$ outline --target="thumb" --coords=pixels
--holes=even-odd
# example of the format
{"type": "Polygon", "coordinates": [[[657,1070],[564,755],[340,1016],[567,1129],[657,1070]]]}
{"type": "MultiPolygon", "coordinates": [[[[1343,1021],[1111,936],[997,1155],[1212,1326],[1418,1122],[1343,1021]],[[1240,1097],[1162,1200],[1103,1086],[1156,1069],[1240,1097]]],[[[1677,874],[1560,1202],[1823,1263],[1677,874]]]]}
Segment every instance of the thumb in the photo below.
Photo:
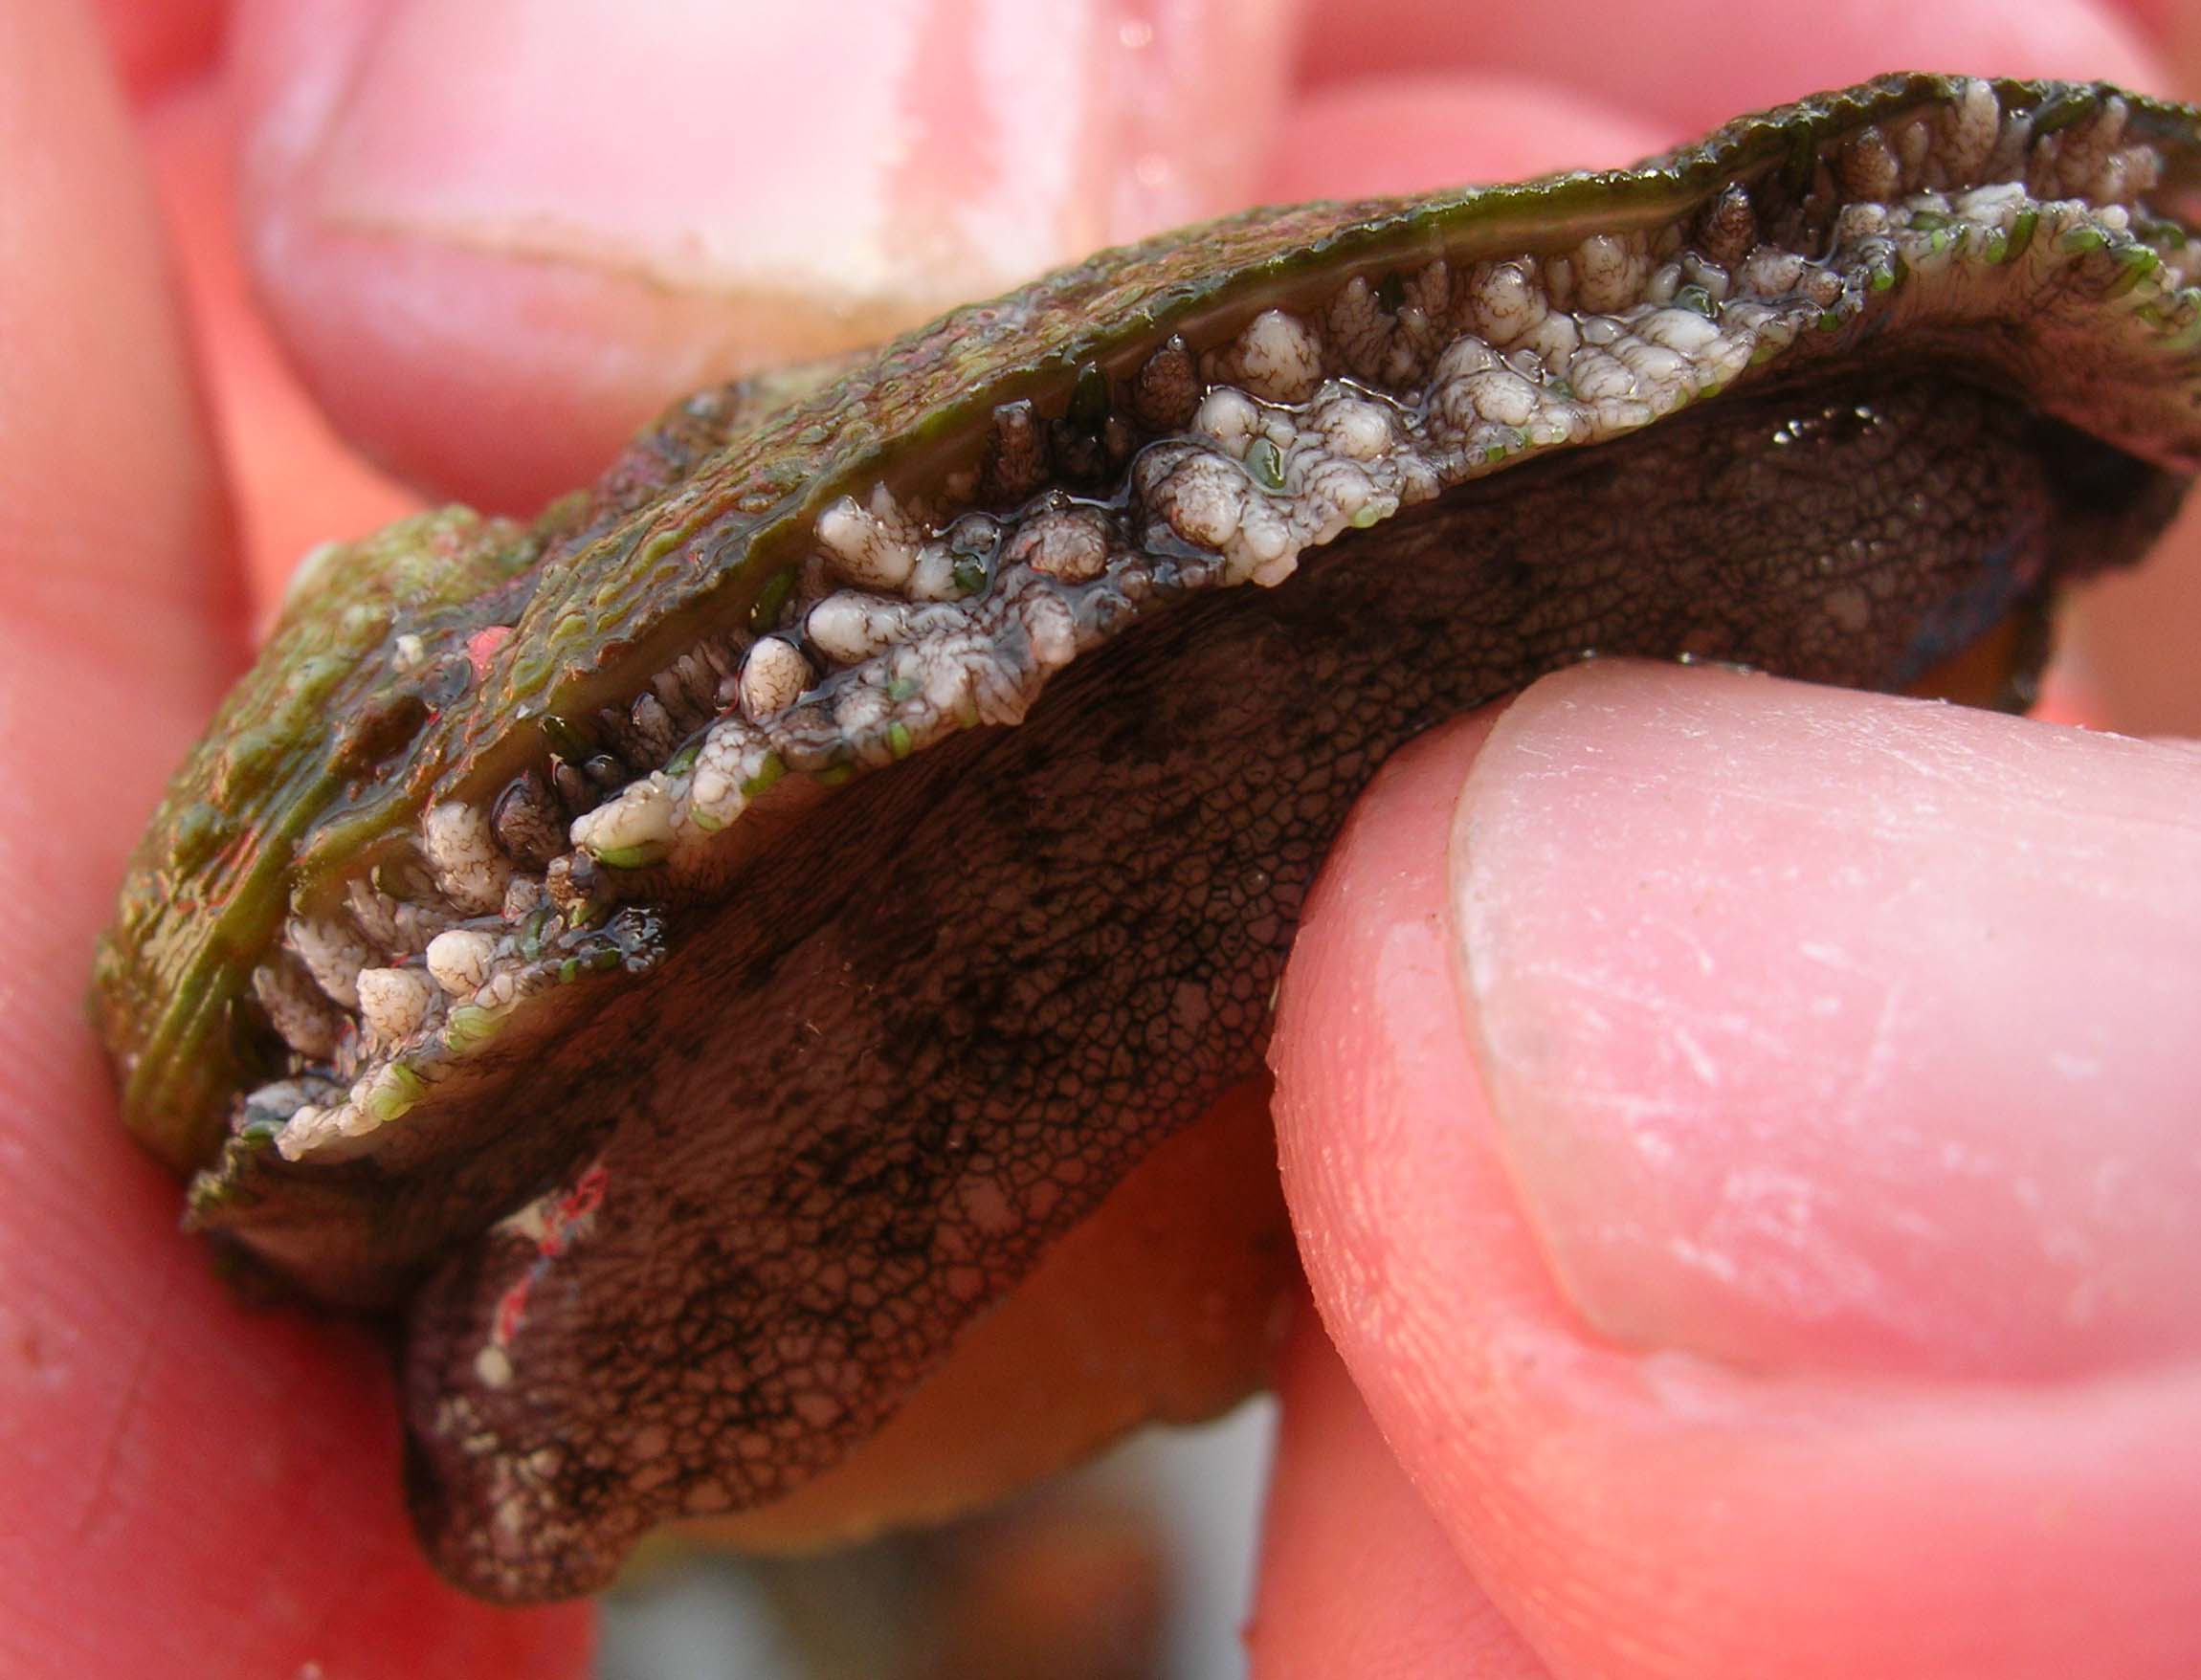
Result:
{"type": "Polygon", "coordinates": [[[1510,709],[1430,738],[1388,769],[1333,857],[1293,956],[1274,1050],[1283,1174],[1318,1305],[1378,1426],[1480,1584],[1554,1670],[1619,1676],[2190,1674],[2201,1661],[2201,1315],[2191,1287],[2201,1257],[2201,752],[1717,672],[1598,663],[1545,679],[1510,709]]]}
{"type": "Polygon", "coordinates": [[[719,379],[858,347],[1105,244],[1231,207],[1247,194],[1282,87],[1292,33],[1265,0],[1151,11],[1127,0],[1078,0],[1059,6],[943,0],[868,10],[853,30],[848,10],[789,0],[634,6],[612,0],[538,6],[523,0],[261,0],[244,5],[235,33],[248,124],[246,230],[264,298],[307,379],[343,430],[402,474],[489,506],[522,510],[595,475],[629,432],[671,398],[719,379]]]}

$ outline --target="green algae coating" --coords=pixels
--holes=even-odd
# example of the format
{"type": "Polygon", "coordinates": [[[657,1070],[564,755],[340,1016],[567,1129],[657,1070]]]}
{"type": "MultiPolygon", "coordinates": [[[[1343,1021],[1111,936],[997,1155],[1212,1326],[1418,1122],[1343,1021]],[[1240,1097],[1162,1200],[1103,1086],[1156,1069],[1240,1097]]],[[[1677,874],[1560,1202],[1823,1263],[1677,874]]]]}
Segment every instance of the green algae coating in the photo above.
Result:
{"type": "MultiPolygon", "coordinates": [[[[236,1095],[278,1070],[248,1006],[252,970],[276,945],[284,917],[376,860],[403,867],[421,810],[450,798],[482,799],[541,756],[545,728],[629,696],[645,677],[709,631],[767,619],[819,512],[838,497],[967,456],[996,404],[1029,398],[1058,404],[1094,386],[1096,368],[1120,377],[1172,331],[1211,343],[1271,303],[1360,275],[1381,289],[1405,266],[1567,248],[1588,234],[1654,227],[1684,214],[1734,180],[1812,169],[1830,139],[1961,97],[1960,78],[1910,74],[1736,121],[1703,141],[1637,167],[1420,197],[1255,210],[1095,256],[1000,299],[962,308],[857,363],[773,376],[676,407],[591,493],[563,498],[531,529],[453,509],[405,521],[331,556],[178,775],[132,861],[96,971],[92,1009],[120,1073],[124,1122],[171,1167],[186,1173],[218,1153],[236,1095]],[[454,683],[468,637],[490,625],[513,627],[473,679],[454,683]],[[427,663],[404,671],[399,637],[419,636],[427,663]]],[[[2196,113],[2108,87],[1997,81],[2004,110],[2031,107],[2067,122],[2115,94],[2130,106],[2129,134],[2164,147],[2171,191],[2196,179],[2196,113]]]]}

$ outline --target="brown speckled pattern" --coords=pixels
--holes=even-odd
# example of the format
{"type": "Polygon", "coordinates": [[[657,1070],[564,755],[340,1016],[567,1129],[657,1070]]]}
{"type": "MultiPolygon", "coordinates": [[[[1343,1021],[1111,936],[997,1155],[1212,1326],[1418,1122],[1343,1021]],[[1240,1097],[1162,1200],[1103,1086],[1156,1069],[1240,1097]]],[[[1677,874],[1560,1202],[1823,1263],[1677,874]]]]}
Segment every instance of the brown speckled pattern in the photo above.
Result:
{"type": "Polygon", "coordinates": [[[967,735],[896,774],[854,785],[717,909],[668,928],[674,957],[507,1088],[514,1114],[566,1102],[596,1115],[602,1142],[547,1197],[588,1216],[502,1232],[436,1272],[413,1305],[407,1387],[417,1510],[442,1568],[476,1592],[525,1599],[601,1586],[637,1535],[663,1518],[750,1506],[801,1482],[861,1440],[941,1355],[960,1323],[1001,1293],[1148,1147],[1258,1064],[1274,988],[1305,890],[1353,795],[1401,741],[1594,645],[1612,652],[1695,652],[1835,682],[1879,686],[1904,674],[1926,618],[1990,552],[2008,553],[2007,597],[2035,585],[2060,508],[2034,421],[2001,398],[1938,380],[1879,391],[1761,398],[1456,497],[1432,514],[1343,541],[1277,590],[1203,601],[1143,625],[1067,674],[1019,730],[967,735]],[[1842,586],[1873,598],[1868,627],[1838,622],[1822,604],[1842,586]]]}

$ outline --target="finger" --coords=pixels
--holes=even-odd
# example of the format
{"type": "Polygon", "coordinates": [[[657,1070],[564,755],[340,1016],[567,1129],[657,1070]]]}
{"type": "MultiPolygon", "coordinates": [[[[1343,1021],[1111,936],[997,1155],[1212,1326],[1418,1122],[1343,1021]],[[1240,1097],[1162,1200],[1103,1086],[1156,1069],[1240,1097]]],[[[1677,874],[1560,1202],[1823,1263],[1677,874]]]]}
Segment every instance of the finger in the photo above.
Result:
{"type": "Polygon", "coordinates": [[[205,74],[212,65],[218,50],[225,8],[222,0],[98,0],[95,8],[118,73],[133,99],[146,99],[173,83],[205,74]]]}
{"type": "Polygon", "coordinates": [[[1993,0],[1953,0],[1934,6],[1858,0],[1814,8],[1809,28],[1798,28],[1796,14],[1776,7],[1738,7],[1717,0],[1560,0],[1535,7],[1466,8],[1434,0],[1313,0],[1298,66],[1300,78],[1311,86],[1402,71],[1473,70],[1533,77],[1657,121],[1671,141],[1685,139],[1745,110],[1768,106],[1900,69],[1941,69],[1974,75],[2101,78],[2160,92],[2164,78],[2138,28],[2117,7],[2098,0],[2051,0],[2017,8],[1993,0]]]}
{"type": "Polygon", "coordinates": [[[236,213],[233,187],[234,99],[224,85],[211,83],[171,90],[141,118],[230,482],[234,486],[240,549],[255,628],[272,624],[294,566],[319,544],[356,538],[417,509],[419,499],[375,469],[340,438],[291,370],[258,309],[235,242],[236,213]]]}
{"type": "Polygon", "coordinates": [[[2190,39],[2196,18],[2190,0],[2118,0],[2117,7],[2152,49],[2174,51],[2181,43],[2190,39]]]}
{"type": "Polygon", "coordinates": [[[1392,1456],[1312,1312],[1302,1312],[1278,1372],[1282,1419],[1266,1513],[1256,1611],[1246,1635],[1255,1680],[1284,1680],[1350,1675],[1359,1680],[1537,1680],[1547,1672],[1469,1576],[1447,1537],[1392,1456]]]}
{"type": "Polygon", "coordinates": [[[2193,652],[2201,643],[2201,503],[2190,502],[2141,568],[2094,581],[2074,593],[2058,662],[2073,714],[2084,720],[2137,734],[2201,734],[2201,690],[2192,679],[2193,652]]]}
{"type": "Polygon", "coordinates": [[[1426,191],[1472,181],[1507,183],[1564,168],[1621,166],[1657,148],[1663,138],[1658,127],[1612,102],[1531,78],[1456,71],[1444,73],[1393,73],[1308,88],[1296,96],[1266,167],[1260,197],[1282,202],[1426,191]]]}
{"type": "Polygon", "coordinates": [[[0,824],[17,902],[29,902],[25,871],[36,872],[43,914],[16,926],[76,973],[128,828],[238,656],[235,584],[227,564],[227,509],[170,296],[146,192],[95,39],[67,6],[14,0],[0,10],[0,172],[7,184],[0,254],[0,574],[8,590],[0,644],[8,714],[0,739],[10,773],[0,785],[17,799],[36,788],[44,825],[0,824]],[[59,918],[76,943],[45,946],[42,929],[59,918]]]}
{"type": "Polygon", "coordinates": [[[1234,206],[1246,195],[1280,94],[1290,33],[1271,0],[1166,9],[1160,19],[1126,0],[880,7],[862,15],[785,0],[741,8],[429,0],[391,9],[362,0],[268,1],[244,7],[238,29],[241,85],[253,116],[246,205],[253,258],[274,317],[315,390],[345,431],[401,472],[491,505],[525,507],[595,473],[629,431],[673,396],[731,373],[850,349],[1120,238],[1234,206]]]}
{"type": "Polygon", "coordinates": [[[309,1662],[356,1675],[540,1673],[546,1640],[573,1651],[586,1632],[572,1618],[507,1618],[463,1603],[431,1580],[409,1540],[398,1507],[394,1412],[379,1355],[358,1335],[335,1335],[287,1315],[248,1315],[226,1296],[201,1250],[176,1234],[178,1192],[124,1140],[79,1006],[93,938],[107,915],[123,846],[238,653],[222,499],[155,237],[151,206],[96,34],[84,14],[48,0],[0,0],[0,871],[14,907],[0,990],[0,1150],[10,1191],[0,1239],[0,1673],[93,1679],[184,1669],[214,1676],[300,1672],[309,1662]]]}
{"type": "MultiPolygon", "coordinates": [[[[2201,504],[2191,505],[2141,569],[2104,578],[2076,592],[2059,667],[2066,702],[2078,715],[2134,734],[2201,734],[2201,689],[2190,680],[2191,651],[2201,643],[2201,504]]],[[[2162,87],[2189,100],[2201,93],[2201,9],[2172,0],[2125,0],[2125,7],[2162,63],[2162,87]]]]}
{"type": "Polygon", "coordinates": [[[1333,856],[1297,942],[1275,1039],[1280,1160],[1317,1303],[1378,1425],[1485,1589],[1555,1669],[1614,1675],[2178,1675],[2201,1660],[2201,1317],[2194,1301],[2201,1184],[2201,752],[1717,673],[1596,664],[1545,679],[1495,726],[1470,777],[1474,734],[1456,728],[1394,760],[1333,856]]]}

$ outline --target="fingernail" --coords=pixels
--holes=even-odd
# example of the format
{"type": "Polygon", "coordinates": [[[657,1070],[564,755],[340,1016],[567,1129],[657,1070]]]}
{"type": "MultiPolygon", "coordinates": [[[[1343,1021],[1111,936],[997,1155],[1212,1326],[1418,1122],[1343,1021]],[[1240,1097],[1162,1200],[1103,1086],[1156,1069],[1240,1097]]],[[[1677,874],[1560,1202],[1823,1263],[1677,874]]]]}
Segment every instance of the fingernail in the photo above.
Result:
{"type": "Polygon", "coordinates": [[[348,230],[395,230],[545,261],[635,269],[658,284],[777,306],[760,360],[783,361],[854,346],[1123,237],[1227,207],[1244,190],[1280,87],[1290,31],[1262,26],[1276,7],[1238,0],[1196,20],[1103,0],[1052,6],[927,3],[866,9],[860,20],[806,0],[728,9],[713,0],[635,7],[613,0],[411,0],[387,15],[330,121],[312,166],[320,214],[348,230]]]}
{"type": "Polygon", "coordinates": [[[1686,1350],[1746,1366],[2029,1380],[2191,1356],[2201,1345],[2201,757],[2192,750],[1731,673],[1599,660],[1531,687],[1494,728],[1459,798],[1451,864],[1461,988],[1511,1175],[1557,1279],[1591,1331],[1630,1347],[1686,1350]]]}

